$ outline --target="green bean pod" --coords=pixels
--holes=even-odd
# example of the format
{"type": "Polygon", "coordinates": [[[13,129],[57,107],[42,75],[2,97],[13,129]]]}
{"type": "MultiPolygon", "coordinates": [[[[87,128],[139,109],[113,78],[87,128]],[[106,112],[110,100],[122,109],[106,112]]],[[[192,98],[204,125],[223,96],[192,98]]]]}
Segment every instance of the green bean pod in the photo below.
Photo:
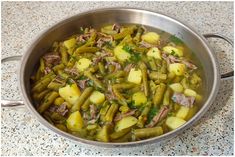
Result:
{"type": "Polygon", "coordinates": [[[85,100],[86,101],[82,104],[81,108],[83,111],[87,111],[89,109],[89,105],[91,105],[91,103],[89,99],[85,100]]]}
{"type": "Polygon", "coordinates": [[[160,128],[158,125],[158,127],[148,128],[139,129],[135,129],[133,132],[134,139],[139,139],[152,137],[157,136],[159,136],[163,134],[163,130],[161,126],[160,128]]]}
{"type": "Polygon", "coordinates": [[[71,111],[72,112],[79,111],[81,106],[85,101],[90,96],[93,91],[93,87],[87,87],[80,96],[75,104],[72,106],[71,111]]]}
{"type": "Polygon", "coordinates": [[[54,78],[50,77],[52,78],[46,78],[39,82],[32,88],[32,92],[38,92],[39,93],[46,89],[48,85],[52,80],[54,78]]]}
{"type": "Polygon", "coordinates": [[[157,85],[157,86],[154,97],[153,96],[153,100],[154,106],[158,106],[161,102],[165,91],[166,89],[166,85],[164,83],[160,83],[160,85],[157,85]]]}
{"type": "Polygon", "coordinates": [[[170,103],[170,99],[171,89],[168,87],[165,92],[163,99],[163,105],[169,105],[170,103]]]}
{"type": "Polygon", "coordinates": [[[48,97],[47,97],[39,107],[38,110],[39,113],[42,113],[50,107],[50,106],[59,95],[58,92],[52,91],[54,92],[49,93],[48,97]]]}
{"type": "Polygon", "coordinates": [[[38,101],[42,100],[51,90],[49,89],[47,89],[39,93],[33,93],[33,98],[38,101]]]}
{"type": "Polygon", "coordinates": [[[68,61],[68,57],[69,57],[67,52],[65,51],[67,51],[65,47],[61,45],[60,48],[61,60],[64,65],[67,65],[68,61]]]}
{"type": "Polygon", "coordinates": [[[106,122],[112,122],[113,120],[113,118],[115,114],[118,110],[119,105],[115,103],[112,103],[105,116],[104,119],[106,122]]]}
{"type": "Polygon", "coordinates": [[[92,75],[90,71],[85,71],[84,74],[85,76],[92,80],[97,87],[103,90],[105,90],[105,89],[101,81],[96,78],[96,77],[92,75]]]}
{"type": "Polygon", "coordinates": [[[147,68],[145,64],[143,62],[142,64],[141,62],[140,67],[142,74],[142,78],[143,82],[144,92],[146,96],[147,98],[149,94],[149,92],[148,80],[147,75],[147,68]]]}
{"type": "Polygon", "coordinates": [[[98,63],[99,70],[102,75],[105,75],[105,68],[103,63],[101,62],[98,63]]]}
{"type": "Polygon", "coordinates": [[[114,140],[118,139],[126,134],[131,131],[131,128],[125,128],[127,129],[123,129],[117,132],[113,132],[110,136],[111,141],[112,140],[114,140]]]}

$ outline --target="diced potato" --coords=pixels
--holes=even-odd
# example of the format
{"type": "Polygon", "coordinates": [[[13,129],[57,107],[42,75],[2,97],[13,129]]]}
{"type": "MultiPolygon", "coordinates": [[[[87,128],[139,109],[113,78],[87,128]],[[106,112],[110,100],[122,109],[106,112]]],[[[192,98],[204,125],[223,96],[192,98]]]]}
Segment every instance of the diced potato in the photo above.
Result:
{"type": "Polygon", "coordinates": [[[151,48],[147,53],[147,56],[152,57],[156,59],[160,59],[161,60],[162,59],[160,50],[156,47],[151,48]]]}
{"type": "Polygon", "coordinates": [[[160,35],[156,34],[158,33],[153,32],[149,32],[147,33],[143,35],[142,34],[142,38],[141,36],[142,40],[151,44],[154,44],[158,43],[159,39],[160,39],[160,35]]]}
{"type": "Polygon", "coordinates": [[[175,56],[179,56],[179,57],[183,56],[183,52],[181,48],[177,48],[172,46],[165,46],[164,48],[163,46],[163,51],[169,54],[171,54],[175,56]]]}
{"type": "Polygon", "coordinates": [[[169,72],[174,72],[177,76],[181,76],[185,73],[186,69],[186,68],[185,64],[179,63],[172,63],[174,64],[170,64],[169,67],[169,72]]]}
{"type": "Polygon", "coordinates": [[[69,103],[74,105],[81,94],[80,90],[77,85],[78,84],[74,83],[70,85],[68,83],[66,86],[59,89],[59,95],[65,100],[69,103]]]}
{"type": "Polygon", "coordinates": [[[134,102],[135,106],[139,106],[146,103],[147,101],[147,99],[144,93],[145,92],[136,92],[138,93],[134,93],[132,97],[132,99],[134,102]]]}
{"type": "Polygon", "coordinates": [[[197,112],[198,108],[195,104],[194,106],[190,108],[183,106],[182,105],[176,114],[176,117],[186,120],[188,120],[192,118],[195,114],[197,112]]]}
{"type": "Polygon", "coordinates": [[[196,98],[197,94],[194,90],[190,89],[185,89],[184,91],[184,95],[187,96],[191,96],[196,98]]]}
{"type": "Polygon", "coordinates": [[[101,129],[100,132],[99,130],[96,136],[96,140],[104,142],[108,142],[109,141],[108,130],[108,125],[104,125],[101,129]]]}
{"type": "Polygon", "coordinates": [[[201,101],[202,100],[202,96],[198,94],[197,94],[195,98],[197,102],[198,101],[201,101]]]}
{"type": "Polygon", "coordinates": [[[115,130],[116,132],[130,127],[136,124],[138,120],[136,120],[138,119],[132,116],[128,116],[126,117],[125,117],[116,123],[115,128],[115,130]]]}
{"type": "Polygon", "coordinates": [[[182,85],[179,83],[174,83],[168,86],[173,90],[173,91],[178,93],[182,93],[184,89],[182,85]]]}
{"type": "Polygon", "coordinates": [[[105,100],[105,95],[102,93],[98,91],[94,91],[91,95],[90,97],[90,101],[93,103],[98,105],[99,104],[103,103],[105,100]]]}
{"type": "Polygon", "coordinates": [[[180,118],[185,120],[185,119],[187,116],[189,112],[190,108],[189,107],[181,106],[177,113],[176,112],[176,117],[180,118]]]}
{"type": "Polygon", "coordinates": [[[92,63],[91,60],[90,60],[86,58],[81,58],[76,64],[77,69],[82,72],[83,71],[87,69],[92,63]]]}
{"type": "Polygon", "coordinates": [[[72,39],[69,39],[65,41],[64,42],[64,46],[68,49],[69,49],[75,46],[76,42],[76,39],[74,38],[70,38],[72,39]]]}
{"type": "Polygon", "coordinates": [[[123,46],[116,46],[114,50],[114,55],[116,56],[119,61],[123,62],[129,60],[131,56],[130,53],[126,52],[123,48],[123,46]]]}
{"type": "Polygon", "coordinates": [[[67,128],[72,131],[80,131],[83,127],[84,123],[83,125],[83,120],[81,115],[79,111],[75,111],[77,112],[74,112],[71,114],[70,115],[66,121],[67,122],[66,125],[67,123],[67,128]]]}
{"type": "Polygon", "coordinates": [[[135,68],[132,68],[129,73],[128,77],[128,81],[136,84],[140,84],[140,82],[141,84],[142,74],[141,70],[137,69],[136,71],[135,68]]]}
{"type": "Polygon", "coordinates": [[[59,97],[55,99],[54,102],[55,105],[61,105],[64,101],[65,100],[61,97],[59,97]]]}
{"type": "Polygon", "coordinates": [[[186,121],[180,118],[176,117],[169,117],[166,119],[166,123],[167,127],[173,130],[179,127],[185,123],[186,123],[186,121]]]}

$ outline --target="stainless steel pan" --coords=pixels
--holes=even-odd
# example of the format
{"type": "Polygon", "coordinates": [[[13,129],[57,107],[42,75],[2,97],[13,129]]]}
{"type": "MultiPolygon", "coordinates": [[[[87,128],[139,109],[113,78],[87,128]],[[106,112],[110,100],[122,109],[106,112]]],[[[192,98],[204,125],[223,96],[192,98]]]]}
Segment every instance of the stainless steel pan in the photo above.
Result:
{"type": "MultiPolygon", "coordinates": [[[[208,34],[203,36],[197,33],[195,30],[179,21],[166,15],[145,10],[125,8],[110,8],[106,9],[100,9],[82,13],[62,21],[47,30],[38,37],[30,46],[27,51],[21,59],[21,65],[19,73],[19,85],[21,90],[23,101],[1,101],[2,107],[26,105],[32,113],[44,125],[55,132],[63,136],[76,141],[99,146],[111,147],[130,146],[156,142],[168,139],[180,133],[187,128],[192,126],[208,109],[217,95],[220,83],[220,78],[225,79],[233,77],[233,71],[222,75],[219,70],[219,66],[215,54],[207,42],[205,38],[214,37],[223,39],[230,43],[233,47],[233,41],[221,35],[215,34],[208,34]],[[54,41],[60,40],[72,34],[82,26],[85,27],[99,27],[107,24],[111,24],[114,23],[130,23],[139,24],[160,29],[175,35],[182,40],[194,51],[197,58],[199,58],[204,69],[205,77],[205,91],[203,103],[204,104],[197,114],[185,124],[173,131],[167,133],[161,136],[140,141],[124,143],[104,143],[95,141],[91,141],[74,136],[58,129],[45,120],[36,110],[32,99],[30,95],[30,77],[36,66],[40,58],[54,41]]],[[[3,59],[2,62],[18,59],[21,57],[15,56],[3,59]]]]}

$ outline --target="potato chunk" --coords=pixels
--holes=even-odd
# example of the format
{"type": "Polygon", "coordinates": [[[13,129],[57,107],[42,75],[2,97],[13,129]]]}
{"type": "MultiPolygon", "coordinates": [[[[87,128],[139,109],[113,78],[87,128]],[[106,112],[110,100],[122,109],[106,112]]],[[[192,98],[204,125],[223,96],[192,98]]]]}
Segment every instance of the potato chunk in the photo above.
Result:
{"type": "Polygon", "coordinates": [[[193,107],[189,108],[190,107],[181,106],[179,110],[177,111],[176,116],[177,117],[182,119],[187,120],[191,119],[195,114],[197,112],[198,108],[195,104],[193,107]]]}
{"type": "Polygon", "coordinates": [[[160,35],[156,34],[158,33],[153,32],[149,32],[147,33],[143,35],[142,34],[142,38],[141,36],[142,40],[148,43],[153,44],[157,44],[160,38],[160,35]]]}
{"type": "Polygon", "coordinates": [[[64,42],[64,46],[68,49],[69,49],[75,46],[76,42],[76,39],[74,38],[70,38],[72,39],[69,39],[65,41],[64,42]]]}
{"type": "Polygon", "coordinates": [[[84,124],[83,125],[83,120],[81,115],[79,111],[75,111],[77,112],[74,112],[71,114],[70,115],[66,121],[67,122],[66,125],[67,123],[67,128],[72,131],[80,131],[82,128],[84,124]]]}
{"type": "Polygon", "coordinates": [[[185,89],[184,91],[184,95],[187,96],[191,96],[196,98],[197,94],[194,90],[190,89],[185,89]]]}
{"type": "Polygon", "coordinates": [[[78,84],[74,83],[70,85],[68,83],[66,86],[59,89],[59,95],[65,100],[69,103],[74,105],[81,94],[80,90],[77,85],[78,84]]]}
{"type": "Polygon", "coordinates": [[[116,46],[114,50],[114,54],[117,59],[122,62],[129,60],[131,57],[130,53],[126,52],[123,48],[123,46],[116,46]]]}
{"type": "Polygon", "coordinates": [[[179,63],[172,63],[174,64],[170,64],[169,67],[169,72],[174,72],[177,76],[181,76],[184,75],[184,74],[186,70],[186,68],[185,64],[179,63]]]}
{"type": "Polygon", "coordinates": [[[181,48],[177,48],[172,46],[165,46],[164,48],[163,46],[163,51],[169,54],[171,54],[175,56],[179,56],[179,57],[183,56],[183,50],[181,48]]]}
{"type": "Polygon", "coordinates": [[[162,59],[160,50],[156,47],[151,48],[147,53],[147,56],[152,57],[156,59],[160,59],[161,60],[162,59]]]}
{"type": "Polygon", "coordinates": [[[108,142],[109,140],[108,129],[108,125],[104,125],[101,129],[100,132],[99,130],[96,136],[96,140],[104,142],[108,142]]]}
{"type": "Polygon", "coordinates": [[[103,103],[105,100],[105,95],[102,93],[98,91],[94,91],[91,95],[90,97],[90,101],[93,103],[98,105],[99,104],[103,103]]]}
{"type": "Polygon", "coordinates": [[[174,83],[168,86],[173,90],[173,91],[178,93],[182,93],[184,89],[182,85],[179,83],[174,83]]]}
{"type": "Polygon", "coordinates": [[[137,69],[137,70],[134,68],[132,68],[129,73],[128,77],[128,81],[136,84],[140,84],[142,79],[142,74],[141,70],[137,69]]]}
{"type": "Polygon", "coordinates": [[[125,117],[116,123],[115,127],[115,131],[117,132],[124,129],[128,128],[136,124],[138,120],[136,120],[138,119],[132,116],[128,116],[126,117],[125,117]]]}
{"type": "Polygon", "coordinates": [[[147,101],[147,99],[144,93],[145,92],[137,92],[133,94],[132,99],[134,101],[134,105],[137,106],[139,106],[146,103],[147,101]]]}
{"type": "Polygon", "coordinates": [[[83,71],[87,69],[92,63],[91,60],[90,60],[86,58],[81,58],[76,64],[77,69],[82,72],[83,71]]]}
{"type": "Polygon", "coordinates": [[[186,123],[186,121],[180,118],[176,117],[168,117],[166,120],[166,124],[169,128],[173,130],[179,127],[185,123],[186,123]]]}

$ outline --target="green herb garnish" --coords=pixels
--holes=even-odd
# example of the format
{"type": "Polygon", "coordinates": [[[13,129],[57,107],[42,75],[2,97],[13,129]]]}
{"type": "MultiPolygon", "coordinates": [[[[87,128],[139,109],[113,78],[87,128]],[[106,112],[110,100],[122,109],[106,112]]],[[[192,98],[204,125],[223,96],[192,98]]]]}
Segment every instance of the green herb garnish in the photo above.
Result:
{"type": "Polygon", "coordinates": [[[148,115],[147,120],[147,124],[151,122],[151,121],[157,113],[159,111],[156,107],[152,107],[149,112],[148,115]]]}

